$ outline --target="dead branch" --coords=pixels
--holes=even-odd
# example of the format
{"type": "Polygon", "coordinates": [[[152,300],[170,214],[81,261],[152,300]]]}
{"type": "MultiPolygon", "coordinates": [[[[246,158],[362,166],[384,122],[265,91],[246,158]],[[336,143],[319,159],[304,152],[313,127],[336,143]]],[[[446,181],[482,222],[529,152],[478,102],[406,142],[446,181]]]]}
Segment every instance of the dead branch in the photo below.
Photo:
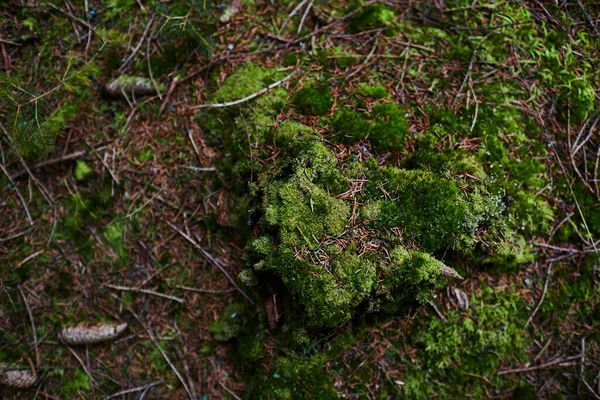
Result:
{"type": "Polygon", "coordinates": [[[273,83],[267,87],[261,90],[241,99],[235,101],[222,103],[204,104],[193,106],[189,108],[192,110],[204,108],[220,108],[234,106],[245,102],[253,99],[264,94],[277,87],[289,80],[298,70],[296,70],[282,79],[278,81],[273,83]]]}
{"type": "Polygon", "coordinates": [[[213,265],[217,266],[230,282],[242,296],[247,299],[250,303],[254,305],[255,303],[237,284],[235,281],[223,267],[220,261],[216,259],[207,251],[203,248],[193,239],[170,222],[167,222],[168,225],[187,240],[202,254],[204,258],[211,262],[213,265]]]}
{"type": "Polygon", "coordinates": [[[174,301],[184,304],[185,300],[181,298],[174,296],[168,295],[151,290],[144,289],[137,287],[128,287],[117,285],[108,284],[104,284],[104,286],[115,290],[122,291],[127,291],[147,294],[168,299],[174,301]]]}

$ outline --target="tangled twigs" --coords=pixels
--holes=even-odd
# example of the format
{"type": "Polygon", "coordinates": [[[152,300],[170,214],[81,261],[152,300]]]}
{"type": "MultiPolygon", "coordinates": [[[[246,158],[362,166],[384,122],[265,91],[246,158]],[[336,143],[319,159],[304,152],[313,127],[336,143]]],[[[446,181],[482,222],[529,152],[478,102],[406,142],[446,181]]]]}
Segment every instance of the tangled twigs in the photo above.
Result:
{"type": "Polygon", "coordinates": [[[578,355],[565,358],[559,358],[555,360],[539,365],[531,367],[522,368],[507,370],[498,371],[498,375],[512,374],[515,373],[529,372],[543,369],[551,367],[557,365],[580,359],[581,359],[581,355],[579,353],[578,355]]]}
{"type": "Polygon", "coordinates": [[[160,381],[153,382],[149,384],[130,389],[123,390],[106,397],[102,399],[104,400],[109,400],[128,394],[142,391],[146,391],[146,390],[164,383],[164,380],[158,380],[160,381]]]}
{"type": "MultiPolygon", "coordinates": [[[[52,159],[41,162],[32,166],[31,169],[35,170],[44,167],[63,162],[80,158],[86,156],[92,150],[82,150],[80,151],[74,152],[67,155],[52,159]]],[[[14,174],[10,175],[9,179],[16,180],[27,174],[27,170],[24,169],[14,174]]],[[[96,151],[101,151],[107,149],[108,147],[107,145],[103,145],[98,147],[90,147],[96,151]]]]}
{"type": "Polygon", "coordinates": [[[184,387],[190,399],[191,400],[195,400],[196,396],[192,392],[179,371],[175,367],[170,359],[160,345],[150,329],[145,325],[140,317],[130,308],[128,309],[144,329],[151,340],[162,356],[169,365],[173,371],[184,387]]]}
{"type": "Polygon", "coordinates": [[[212,263],[220,269],[221,271],[240,294],[246,298],[250,303],[254,305],[255,303],[237,284],[235,281],[223,267],[222,262],[216,259],[196,242],[196,241],[170,222],[167,222],[168,225],[187,240],[203,255],[203,257],[212,263]]]}
{"type": "Polygon", "coordinates": [[[544,286],[541,297],[537,305],[527,321],[525,325],[525,328],[527,328],[531,322],[538,311],[543,302],[548,289],[548,287],[551,277],[552,267],[552,263],[550,263],[547,270],[547,274],[544,286]]]}

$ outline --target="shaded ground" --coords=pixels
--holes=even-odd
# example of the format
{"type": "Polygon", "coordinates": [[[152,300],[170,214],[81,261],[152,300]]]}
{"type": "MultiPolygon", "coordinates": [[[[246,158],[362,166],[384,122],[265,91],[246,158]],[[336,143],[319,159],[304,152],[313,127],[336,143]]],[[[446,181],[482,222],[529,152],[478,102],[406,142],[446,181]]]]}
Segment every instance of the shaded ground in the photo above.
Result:
{"type": "MultiPolygon", "coordinates": [[[[206,9],[204,3],[159,4],[128,1],[81,5],[68,2],[0,4],[0,112],[2,157],[0,235],[0,361],[36,369],[39,385],[29,389],[4,389],[4,398],[103,398],[117,392],[152,384],[144,398],[281,398],[322,398],[309,382],[350,398],[455,398],[460,395],[487,398],[599,398],[597,251],[600,223],[598,179],[598,17],[600,10],[593,2],[513,2],[434,4],[403,2],[235,2],[206,9]],[[212,103],[211,95],[230,75],[248,62],[295,76],[280,85],[290,95],[277,120],[297,120],[318,129],[340,158],[371,152],[380,161],[399,166],[412,155],[423,132],[435,132],[437,151],[456,148],[475,154],[498,137],[498,153],[491,154],[485,169],[530,190],[553,210],[550,229],[521,228],[536,259],[514,268],[485,268],[461,259],[445,259],[467,279],[455,285],[470,297],[469,309],[451,296],[452,288],[440,291],[435,301],[391,319],[382,315],[356,320],[300,351],[286,346],[283,336],[266,328],[259,360],[247,366],[240,355],[246,348],[242,339],[216,340],[214,325],[228,304],[245,301],[227,275],[236,279],[243,266],[242,256],[248,229],[235,223],[232,216],[247,212],[231,193],[245,192],[245,182],[234,185],[216,166],[229,156],[216,140],[208,147],[198,105],[212,103]],[[403,151],[378,151],[367,138],[338,145],[331,125],[290,101],[298,91],[312,81],[331,87],[333,102],[317,113],[329,118],[344,106],[352,107],[360,85],[381,86],[405,111],[410,133],[403,151]],[[127,334],[109,344],[70,348],[57,342],[57,333],[65,323],[128,321],[127,334]],[[143,97],[106,95],[102,87],[122,73],[147,77],[159,93],[143,97]],[[233,14],[229,22],[218,20],[228,9],[233,14]],[[519,123],[505,122],[518,115],[519,123]]],[[[372,93],[360,107],[369,111],[376,102],[372,93]]],[[[144,388],[118,398],[139,398],[144,388]]]]}

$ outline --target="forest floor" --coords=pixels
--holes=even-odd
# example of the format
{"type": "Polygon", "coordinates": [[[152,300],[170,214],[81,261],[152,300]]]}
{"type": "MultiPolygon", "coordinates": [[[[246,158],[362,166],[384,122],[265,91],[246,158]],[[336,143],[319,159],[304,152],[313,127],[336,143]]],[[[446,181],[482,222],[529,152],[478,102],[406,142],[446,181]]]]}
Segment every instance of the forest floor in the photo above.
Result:
{"type": "MultiPolygon", "coordinates": [[[[20,2],[12,0],[0,5],[0,362],[37,374],[37,384],[28,388],[0,387],[0,397],[8,399],[269,398],[539,398],[600,399],[600,312],[598,286],[600,231],[600,70],[600,4],[584,1],[336,1],[232,1],[221,4],[187,0],[178,3],[137,0],[20,2]],[[250,362],[243,354],[251,348],[224,325],[238,304],[263,306],[239,280],[250,229],[235,224],[231,215],[249,213],[232,196],[246,190],[247,182],[232,183],[219,170],[229,150],[205,136],[203,108],[228,77],[250,64],[290,77],[275,84],[290,95],[276,120],[296,120],[315,128],[328,144],[335,135],[329,123],[341,108],[356,105],[370,111],[379,96],[401,107],[411,135],[401,151],[377,151],[366,138],[337,146],[339,154],[373,154],[380,161],[400,165],[412,155],[424,132],[434,133],[437,150],[457,149],[486,159],[485,171],[524,191],[520,229],[532,257],[516,266],[482,266],[445,253],[440,257],[466,278],[437,292],[435,299],[395,316],[378,315],[354,320],[316,339],[302,351],[292,350],[276,329],[263,329],[260,356],[250,362]],[[64,325],[128,322],[127,332],[112,342],[67,347],[57,336],[64,325]],[[317,116],[301,112],[294,95],[311,83],[330,88],[331,103],[317,116]],[[149,87],[145,94],[128,89],[107,94],[106,85],[121,75],[141,76],[149,87]]],[[[313,106],[322,100],[317,95],[306,101],[313,106]]]]}

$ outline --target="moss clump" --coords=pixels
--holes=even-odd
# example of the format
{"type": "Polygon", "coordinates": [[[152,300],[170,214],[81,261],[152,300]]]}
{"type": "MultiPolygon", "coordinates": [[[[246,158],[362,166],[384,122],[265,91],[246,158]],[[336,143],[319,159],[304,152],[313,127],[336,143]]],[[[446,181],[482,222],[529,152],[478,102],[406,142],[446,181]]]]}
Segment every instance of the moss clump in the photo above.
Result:
{"type": "Polygon", "coordinates": [[[81,181],[86,179],[92,175],[93,175],[94,171],[93,170],[85,161],[81,160],[77,160],[76,165],[76,167],[74,173],[75,179],[81,181]]]}
{"type": "Polygon", "coordinates": [[[290,354],[290,356],[280,357],[274,361],[269,371],[262,372],[263,377],[258,379],[258,384],[252,394],[252,398],[269,400],[274,399],[302,399],[306,398],[323,399],[338,399],[339,397],[332,380],[328,375],[323,372],[326,360],[324,356],[317,356],[310,358],[298,357],[290,354]]]}
{"type": "Polygon", "coordinates": [[[417,354],[417,361],[409,363],[420,367],[410,368],[403,376],[404,385],[402,391],[407,398],[416,399],[430,399],[434,394],[439,398],[453,398],[468,393],[475,398],[485,398],[489,386],[484,380],[472,379],[472,375],[488,377],[497,389],[513,388],[513,381],[497,374],[499,368],[515,358],[523,360],[526,355],[525,351],[530,342],[528,335],[524,335],[522,329],[528,315],[523,303],[514,291],[500,292],[490,287],[484,287],[477,298],[472,298],[470,302],[473,306],[463,313],[449,310],[444,321],[434,317],[424,322],[414,329],[411,341],[421,349],[417,354]],[[427,380],[427,385],[422,384],[427,380]]]}
{"type": "MultiPolygon", "coordinates": [[[[329,126],[332,131],[341,142],[348,143],[357,140],[368,139],[374,149],[382,152],[401,149],[405,143],[409,132],[408,124],[405,117],[405,113],[400,106],[393,103],[379,103],[374,106],[372,112],[368,114],[359,112],[348,108],[342,108],[335,113],[331,118],[327,119],[329,126]]],[[[375,90],[371,95],[376,96],[380,95],[379,90],[375,90]]]]}
{"type": "MultiPolygon", "coordinates": [[[[311,129],[297,123],[288,122],[281,125],[276,134],[280,152],[278,159],[279,171],[271,181],[264,183],[261,190],[261,225],[263,234],[252,242],[247,251],[248,260],[259,277],[274,276],[281,280],[288,292],[294,299],[289,324],[316,327],[335,327],[349,321],[360,304],[368,304],[368,309],[395,312],[412,301],[427,302],[434,289],[443,286],[447,279],[444,273],[444,264],[435,258],[435,252],[452,250],[479,262],[507,246],[519,247],[523,244],[504,239],[510,235],[500,217],[505,208],[498,196],[491,195],[483,184],[473,184],[466,190],[464,181],[445,174],[421,170],[406,170],[395,167],[381,167],[372,162],[341,168],[333,154],[318,138],[311,129]],[[367,182],[361,191],[346,198],[337,198],[327,190],[330,182],[355,179],[360,176],[367,182]],[[390,236],[389,229],[400,229],[401,237],[390,236]],[[406,243],[421,250],[407,250],[406,243]],[[359,218],[351,218],[353,208],[359,218]]],[[[508,257],[503,261],[497,254],[497,262],[509,262],[508,257]]]]}
{"type": "Polygon", "coordinates": [[[209,332],[211,332],[216,340],[221,341],[226,341],[238,336],[242,329],[244,324],[244,319],[245,307],[243,303],[232,303],[226,307],[222,314],[216,322],[209,326],[209,332]]]}
{"type": "MultiPolygon", "coordinates": [[[[467,153],[454,148],[440,149],[438,144],[447,124],[457,131],[468,131],[472,118],[454,118],[453,114],[441,112],[434,130],[416,139],[416,152],[394,165],[381,165],[373,157],[354,162],[333,151],[314,129],[294,121],[274,122],[278,97],[265,98],[252,116],[244,110],[229,110],[229,120],[222,116],[220,127],[241,148],[250,136],[255,163],[245,154],[235,161],[245,160],[246,174],[260,174],[260,178],[251,185],[254,235],[246,249],[247,275],[256,283],[283,287],[281,294],[286,308],[281,325],[292,331],[302,328],[335,328],[366,311],[397,312],[412,302],[428,302],[435,290],[444,286],[453,270],[443,264],[438,256],[456,257],[476,263],[512,266],[532,259],[522,234],[547,227],[552,213],[530,220],[503,197],[512,182],[496,177],[497,170],[485,163],[501,159],[510,173],[522,177],[522,186],[508,193],[522,206],[542,208],[547,204],[529,193],[540,184],[538,163],[520,163],[511,160],[515,153],[528,152],[536,142],[518,133],[527,122],[511,111],[480,108],[480,118],[487,117],[476,129],[483,142],[478,152],[467,153]],[[512,149],[494,139],[499,133],[511,137],[512,149]],[[531,231],[523,231],[517,224],[532,224],[531,231]]],[[[403,108],[387,100],[383,88],[363,86],[356,94],[357,99],[370,98],[366,113],[343,107],[330,118],[324,118],[337,141],[368,140],[375,151],[398,153],[406,148],[409,131],[403,108]]],[[[257,79],[272,74],[249,66],[229,78],[215,94],[218,101],[227,101],[257,91],[260,85],[251,81],[248,72],[252,71],[257,79]],[[230,94],[246,86],[244,93],[230,94]]],[[[297,109],[307,113],[318,113],[301,109],[319,103],[308,99],[319,96],[322,86],[308,84],[294,98],[297,109]]]]}
{"type": "Polygon", "coordinates": [[[331,131],[335,134],[338,141],[345,143],[349,143],[358,140],[366,139],[369,133],[370,125],[363,113],[347,108],[343,108],[339,110],[328,120],[331,131]]]}
{"type": "Polygon", "coordinates": [[[390,99],[390,95],[386,88],[380,85],[371,86],[365,83],[361,83],[357,92],[358,95],[369,98],[373,100],[379,100],[390,99]]]}
{"type": "Polygon", "coordinates": [[[373,123],[369,132],[369,138],[375,149],[383,150],[396,150],[401,148],[404,143],[409,132],[404,110],[396,104],[392,103],[382,103],[375,106],[372,111],[370,116],[372,119],[373,123]]]}
{"type": "Polygon", "coordinates": [[[313,83],[307,85],[298,91],[293,98],[293,102],[297,112],[306,115],[322,115],[328,113],[333,104],[333,100],[330,87],[328,85],[312,84],[313,83]]]}
{"type": "MultiPolygon", "coordinates": [[[[382,4],[377,4],[363,8],[349,19],[349,31],[352,33],[356,33],[372,29],[385,28],[383,32],[387,35],[392,35],[394,32],[394,26],[396,18],[394,11],[382,4]]],[[[357,7],[358,3],[354,6],[357,7]]]]}

